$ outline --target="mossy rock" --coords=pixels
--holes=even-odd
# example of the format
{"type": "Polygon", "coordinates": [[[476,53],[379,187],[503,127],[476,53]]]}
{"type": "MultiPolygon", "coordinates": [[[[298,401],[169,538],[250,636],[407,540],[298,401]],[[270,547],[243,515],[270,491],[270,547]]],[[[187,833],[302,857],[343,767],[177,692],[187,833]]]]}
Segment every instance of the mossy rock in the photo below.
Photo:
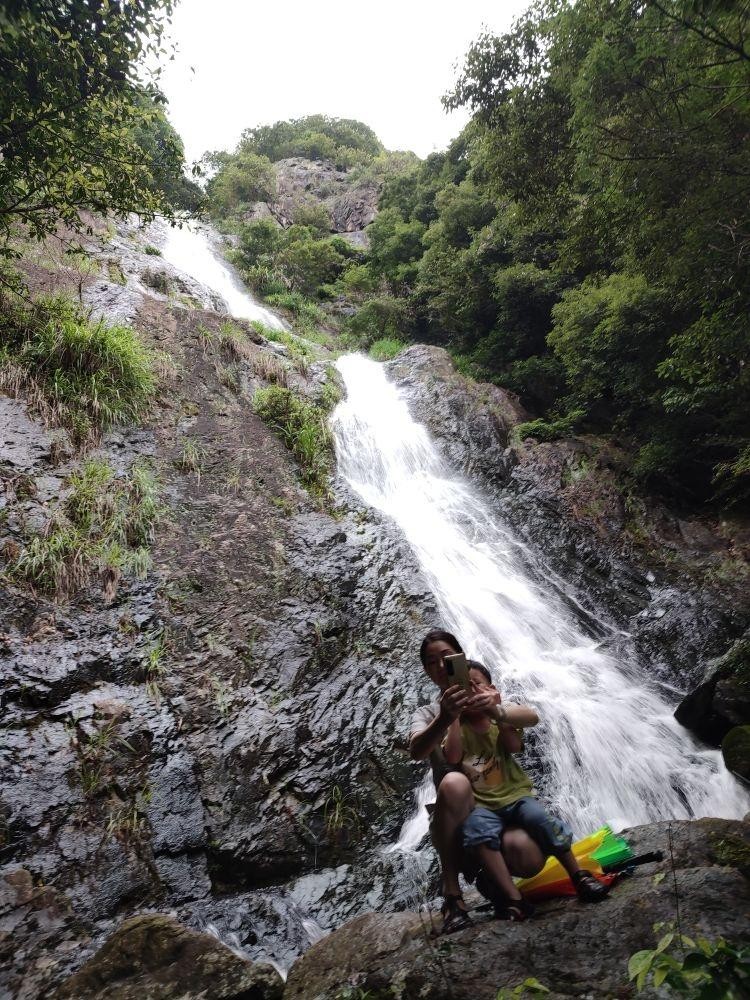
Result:
{"type": "Polygon", "coordinates": [[[722,741],[721,748],[725,763],[727,768],[746,780],[750,780],[750,725],[744,725],[735,727],[729,731],[722,741]]]}
{"type": "Polygon", "coordinates": [[[743,637],[734,643],[730,649],[721,660],[722,676],[732,676],[738,684],[745,688],[750,688],[750,638],[743,637]]]}
{"type": "Polygon", "coordinates": [[[727,833],[714,834],[709,837],[713,859],[718,865],[737,869],[745,878],[750,879],[750,843],[742,837],[727,833]]]}

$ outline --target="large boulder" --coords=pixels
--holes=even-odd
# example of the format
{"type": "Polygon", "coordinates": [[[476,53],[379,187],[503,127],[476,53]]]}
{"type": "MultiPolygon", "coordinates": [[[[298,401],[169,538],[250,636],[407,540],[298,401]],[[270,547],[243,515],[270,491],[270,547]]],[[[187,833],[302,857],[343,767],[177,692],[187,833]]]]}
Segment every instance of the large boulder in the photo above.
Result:
{"type": "Polygon", "coordinates": [[[190,930],[166,914],[147,914],[127,919],[87,963],[50,996],[56,1000],[196,1000],[281,1000],[284,982],[274,968],[267,964],[250,962],[239,956],[211,935],[190,930]]]}
{"type": "Polygon", "coordinates": [[[675,716],[679,722],[713,745],[719,745],[733,727],[741,726],[750,722],[750,629],[743,637],[735,642],[723,656],[710,662],[700,683],[686,695],[675,711],[675,716]]]}
{"type": "Polygon", "coordinates": [[[750,889],[747,878],[750,855],[750,826],[737,821],[710,820],[661,823],[632,829],[627,835],[637,855],[658,847],[664,851],[664,861],[636,868],[635,874],[616,885],[609,898],[596,907],[573,900],[555,900],[545,905],[534,920],[518,924],[479,918],[473,927],[435,942],[429,935],[433,918],[426,913],[363,914],[312,947],[291,969],[284,994],[285,1000],[333,1000],[346,985],[380,996],[428,997],[432,1000],[495,1000],[499,989],[516,987],[532,976],[551,990],[550,997],[605,997],[629,995],[627,960],[636,951],[654,947],[660,935],[653,924],[675,922],[678,903],[681,932],[714,940],[720,936],[733,943],[750,941],[750,889]]]}

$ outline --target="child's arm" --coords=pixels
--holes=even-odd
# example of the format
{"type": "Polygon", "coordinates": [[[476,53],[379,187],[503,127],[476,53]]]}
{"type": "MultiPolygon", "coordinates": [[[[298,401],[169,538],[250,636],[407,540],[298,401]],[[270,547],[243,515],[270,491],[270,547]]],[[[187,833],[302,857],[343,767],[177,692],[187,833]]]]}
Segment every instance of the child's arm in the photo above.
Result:
{"type": "Polygon", "coordinates": [[[450,725],[443,743],[443,750],[446,761],[449,765],[456,765],[460,763],[463,757],[463,748],[461,738],[460,718],[456,718],[450,725]]]}
{"type": "Polygon", "coordinates": [[[488,714],[501,726],[507,725],[516,729],[530,728],[538,724],[539,717],[536,711],[530,706],[508,703],[492,704],[488,714]]]}
{"type": "Polygon", "coordinates": [[[509,753],[517,753],[523,750],[523,738],[522,729],[536,725],[539,721],[537,713],[531,707],[497,701],[491,708],[488,714],[497,722],[499,729],[498,743],[509,753]]]}

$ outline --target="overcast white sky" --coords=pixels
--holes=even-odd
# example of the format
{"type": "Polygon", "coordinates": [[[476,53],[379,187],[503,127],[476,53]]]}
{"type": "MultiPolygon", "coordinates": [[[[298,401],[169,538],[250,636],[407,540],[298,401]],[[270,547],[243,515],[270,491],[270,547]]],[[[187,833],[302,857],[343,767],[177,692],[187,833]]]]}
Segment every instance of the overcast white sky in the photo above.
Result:
{"type": "Polygon", "coordinates": [[[169,117],[184,140],[188,161],[197,158],[207,149],[232,149],[243,129],[315,113],[361,120],[373,128],[388,149],[411,149],[421,156],[444,147],[457,135],[468,117],[461,112],[446,116],[439,100],[455,79],[455,67],[483,26],[500,33],[528,6],[529,0],[433,0],[382,0],[378,2],[293,0],[181,0],[174,15],[172,35],[180,50],[161,81],[170,104],[169,117]]]}

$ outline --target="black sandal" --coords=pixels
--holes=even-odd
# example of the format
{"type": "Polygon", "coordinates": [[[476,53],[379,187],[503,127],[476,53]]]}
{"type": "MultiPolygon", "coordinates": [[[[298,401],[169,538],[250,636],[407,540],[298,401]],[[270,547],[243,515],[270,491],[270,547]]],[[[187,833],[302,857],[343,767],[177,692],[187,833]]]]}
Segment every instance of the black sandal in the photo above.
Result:
{"type": "Polygon", "coordinates": [[[441,912],[443,919],[443,924],[439,931],[435,932],[435,936],[439,936],[453,933],[473,925],[473,921],[469,913],[465,908],[463,896],[459,894],[445,894],[441,912]]]}
{"type": "Polygon", "coordinates": [[[599,902],[605,899],[609,893],[610,887],[597,879],[591,872],[584,870],[579,870],[570,877],[572,881],[579,899],[584,902],[599,902]]]}
{"type": "Polygon", "coordinates": [[[483,870],[479,871],[476,881],[476,887],[480,894],[492,903],[495,919],[514,921],[518,922],[533,917],[536,908],[522,897],[517,900],[508,898],[494,880],[483,870]]]}
{"type": "Polygon", "coordinates": [[[522,897],[518,900],[507,898],[503,906],[495,906],[495,919],[519,922],[532,918],[535,913],[535,906],[522,897]]]}

